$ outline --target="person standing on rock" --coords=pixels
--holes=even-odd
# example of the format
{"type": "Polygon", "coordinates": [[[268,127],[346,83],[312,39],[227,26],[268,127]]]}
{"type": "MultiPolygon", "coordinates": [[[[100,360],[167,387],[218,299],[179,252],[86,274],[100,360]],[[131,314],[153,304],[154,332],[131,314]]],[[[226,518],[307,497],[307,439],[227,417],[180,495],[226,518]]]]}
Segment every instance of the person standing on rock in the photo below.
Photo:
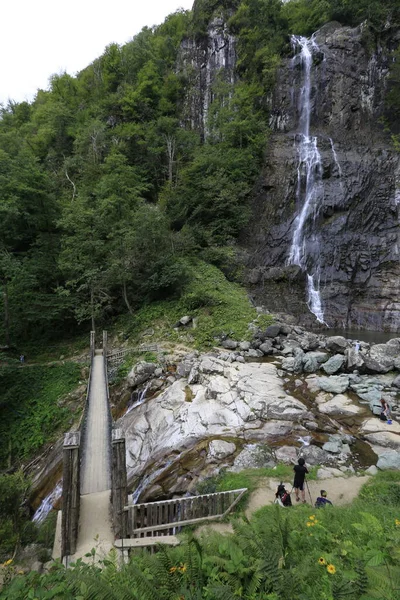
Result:
{"type": "Polygon", "coordinates": [[[392,424],[391,416],[390,411],[390,407],[388,403],[382,397],[381,400],[381,414],[380,418],[385,421],[389,424],[392,424]]]}
{"type": "Polygon", "coordinates": [[[293,469],[295,473],[293,486],[295,493],[297,503],[300,501],[300,492],[303,504],[306,502],[305,497],[305,476],[309,473],[306,467],[304,458],[300,457],[297,465],[295,465],[293,469]]]}

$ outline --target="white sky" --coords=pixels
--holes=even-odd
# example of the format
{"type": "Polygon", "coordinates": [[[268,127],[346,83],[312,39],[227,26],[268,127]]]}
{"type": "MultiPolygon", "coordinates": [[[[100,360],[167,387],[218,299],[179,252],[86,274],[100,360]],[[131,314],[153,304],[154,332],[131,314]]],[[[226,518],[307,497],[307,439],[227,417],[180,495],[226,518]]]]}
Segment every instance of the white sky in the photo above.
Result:
{"type": "Polygon", "coordinates": [[[108,44],[115,42],[121,44],[128,41],[145,26],[160,24],[168,14],[175,12],[178,8],[191,9],[194,0],[3,0],[1,10],[0,51],[0,103],[11,99],[16,101],[31,100],[38,89],[46,89],[50,75],[66,71],[72,75],[84,68],[100,55],[108,44]]]}

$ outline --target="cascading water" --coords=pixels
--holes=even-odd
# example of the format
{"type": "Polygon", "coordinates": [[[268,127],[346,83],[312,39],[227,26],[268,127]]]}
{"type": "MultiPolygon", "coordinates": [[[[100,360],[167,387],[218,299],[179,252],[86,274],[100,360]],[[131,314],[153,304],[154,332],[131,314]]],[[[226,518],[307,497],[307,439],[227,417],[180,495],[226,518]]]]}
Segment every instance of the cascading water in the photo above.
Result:
{"type": "Polygon", "coordinates": [[[318,237],[312,234],[312,224],[316,218],[323,195],[322,176],[322,163],[316,136],[310,136],[311,96],[311,87],[312,53],[319,49],[314,39],[292,36],[292,44],[295,49],[300,48],[300,52],[293,59],[295,64],[299,62],[303,72],[303,84],[300,91],[299,100],[299,110],[300,114],[299,131],[296,140],[298,155],[297,184],[296,197],[299,210],[294,222],[292,241],[289,253],[288,264],[298,265],[307,275],[307,284],[308,306],[319,322],[325,323],[323,310],[319,287],[319,246],[318,237]]]}
{"type": "Polygon", "coordinates": [[[56,501],[58,501],[62,494],[62,480],[57,483],[55,488],[48,494],[39,507],[35,512],[32,518],[33,521],[40,524],[44,521],[49,513],[53,508],[56,501]]]}

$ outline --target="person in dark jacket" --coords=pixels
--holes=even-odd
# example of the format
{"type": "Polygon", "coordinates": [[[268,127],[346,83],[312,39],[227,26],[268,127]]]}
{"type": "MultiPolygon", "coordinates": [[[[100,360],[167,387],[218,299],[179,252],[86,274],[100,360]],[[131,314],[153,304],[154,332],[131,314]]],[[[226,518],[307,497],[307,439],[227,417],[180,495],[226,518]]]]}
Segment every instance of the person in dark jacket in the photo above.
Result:
{"type": "Polygon", "coordinates": [[[305,497],[305,476],[309,473],[305,465],[305,461],[302,457],[298,459],[298,463],[293,469],[295,473],[293,486],[295,493],[297,503],[300,501],[300,492],[303,504],[306,502],[305,497]]]}
{"type": "Polygon", "coordinates": [[[327,493],[324,489],[320,491],[320,495],[317,499],[315,503],[315,507],[318,508],[325,507],[327,504],[332,505],[332,502],[327,499],[327,493]]]}

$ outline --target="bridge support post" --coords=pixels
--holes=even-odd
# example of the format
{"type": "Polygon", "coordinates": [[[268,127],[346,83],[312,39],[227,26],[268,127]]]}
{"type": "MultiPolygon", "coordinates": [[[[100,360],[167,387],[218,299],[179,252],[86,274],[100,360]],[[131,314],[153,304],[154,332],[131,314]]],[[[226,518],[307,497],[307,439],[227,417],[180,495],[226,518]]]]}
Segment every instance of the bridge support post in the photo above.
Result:
{"type": "Polygon", "coordinates": [[[128,504],[127,483],[126,458],[126,448],[125,437],[120,429],[113,429],[112,434],[112,465],[111,469],[112,479],[112,492],[111,499],[112,503],[113,523],[115,537],[118,539],[127,537],[127,521],[128,515],[124,508],[128,504]]]}
{"type": "Polygon", "coordinates": [[[64,436],[63,459],[63,483],[62,506],[61,554],[63,559],[74,554],[76,549],[79,521],[80,497],[80,432],[69,432],[64,436]]]}

